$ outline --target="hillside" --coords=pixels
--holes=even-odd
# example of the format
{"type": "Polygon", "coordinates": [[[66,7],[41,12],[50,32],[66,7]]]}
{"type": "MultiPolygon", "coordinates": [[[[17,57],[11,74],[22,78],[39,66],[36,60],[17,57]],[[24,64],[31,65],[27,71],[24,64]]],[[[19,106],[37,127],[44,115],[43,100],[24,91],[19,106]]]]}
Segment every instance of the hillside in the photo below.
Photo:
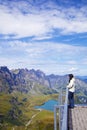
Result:
{"type": "Polygon", "coordinates": [[[36,71],[32,69],[33,70],[21,69],[11,70],[11,71],[6,67],[1,67],[0,70],[0,92],[5,92],[10,93],[16,90],[17,91],[25,93],[39,94],[41,93],[45,94],[52,93],[53,91],[50,87],[49,83],[47,79],[47,78],[44,73],[39,70],[36,71]]]}
{"type": "MultiPolygon", "coordinates": [[[[24,69],[20,69],[10,70],[5,66],[1,67],[0,68],[0,92],[3,92],[10,93],[14,91],[17,91],[25,93],[38,94],[48,94],[55,93],[60,92],[58,91],[62,88],[65,89],[68,82],[68,77],[65,75],[63,76],[51,74],[52,75],[47,75],[41,71],[40,70],[36,70],[32,69],[33,70],[24,69]]],[[[86,96],[87,92],[87,84],[83,79],[79,78],[76,77],[76,92],[79,93],[84,93],[86,96]]]]}
{"type": "MultiPolygon", "coordinates": [[[[10,70],[5,66],[1,67],[0,68],[0,92],[3,92],[10,93],[14,91],[17,91],[25,93],[36,94],[50,94],[59,92],[61,88],[65,89],[68,82],[68,77],[65,75],[63,76],[51,74],[52,75],[47,75],[43,72],[39,70],[33,70],[35,69],[30,70],[26,69],[20,69],[10,70]]],[[[87,93],[87,84],[83,79],[76,77],[76,93],[83,93],[81,94],[86,95],[87,93]]]]}
{"type": "MultiPolygon", "coordinates": [[[[64,91],[68,82],[68,78],[67,75],[62,76],[58,75],[50,74],[52,75],[47,75],[43,72],[39,70],[33,70],[35,69],[30,70],[26,69],[20,69],[10,70],[5,66],[2,67],[0,67],[0,129],[2,130],[6,129],[7,130],[13,130],[11,129],[20,130],[30,130],[28,129],[35,130],[44,130],[42,129],[49,130],[53,130],[54,119],[54,115],[53,112],[48,111],[44,110],[36,110],[34,107],[38,105],[40,105],[47,101],[51,99],[58,99],[58,93],[62,87],[64,91]]],[[[87,83],[78,77],[76,77],[76,87],[75,102],[78,103],[87,103],[87,83]]]]}
{"type": "Polygon", "coordinates": [[[58,95],[41,95],[35,96],[37,95],[31,95],[25,94],[18,92],[14,92],[9,94],[0,93],[0,130],[14,130],[12,129],[19,130],[39,130],[38,128],[39,126],[40,130],[44,130],[42,129],[48,130],[48,126],[49,128],[49,130],[52,130],[53,128],[54,119],[53,112],[49,111],[43,110],[42,111],[34,108],[34,106],[43,104],[46,101],[51,99],[55,99],[58,95]],[[33,117],[33,119],[31,118],[33,117]],[[32,122],[31,120],[32,119],[32,122]],[[29,123],[30,122],[32,123],[29,123]]]}

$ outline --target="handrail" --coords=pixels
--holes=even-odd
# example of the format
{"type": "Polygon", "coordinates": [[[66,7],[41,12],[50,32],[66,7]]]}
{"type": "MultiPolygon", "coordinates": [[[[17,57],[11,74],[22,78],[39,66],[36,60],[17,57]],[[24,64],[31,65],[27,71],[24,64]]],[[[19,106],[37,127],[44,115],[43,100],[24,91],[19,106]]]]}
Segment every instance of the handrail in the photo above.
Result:
{"type": "Polygon", "coordinates": [[[61,125],[61,130],[67,130],[68,129],[67,125],[68,123],[68,88],[66,88],[66,94],[64,106],[63,116],[62,127],[61,125]]]}
{"type": "Polygon", "coordinates": [[[59,130],[67,130],[68,129],[67,125],[68,117],[68,88],[66,88],[65,102],[63,104],[62,97],[65,95],[62,94],[62,90],[61,90],[59,98],[59,104],[54,107],[54,130],[57,130],[57,110],[59,110],[59,130]]]}

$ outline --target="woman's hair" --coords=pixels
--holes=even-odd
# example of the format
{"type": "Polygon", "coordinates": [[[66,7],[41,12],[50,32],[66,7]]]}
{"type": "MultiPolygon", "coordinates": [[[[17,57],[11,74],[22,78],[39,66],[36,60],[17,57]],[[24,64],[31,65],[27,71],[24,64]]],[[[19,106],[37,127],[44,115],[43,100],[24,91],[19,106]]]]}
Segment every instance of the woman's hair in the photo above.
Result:
{"type": "Polygon", "coordinates": [[[74,76],[72,75],[74,74],[69,74],[68,77],[69,75],[69,83],[70,81],[74,76]]]}

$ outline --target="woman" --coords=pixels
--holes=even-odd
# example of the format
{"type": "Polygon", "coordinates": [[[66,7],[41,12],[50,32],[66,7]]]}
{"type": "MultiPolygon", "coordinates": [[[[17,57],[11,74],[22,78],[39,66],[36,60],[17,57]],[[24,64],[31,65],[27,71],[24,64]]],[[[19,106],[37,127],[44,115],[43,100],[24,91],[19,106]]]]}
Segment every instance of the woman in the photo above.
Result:
{"type": "Polygon", "coordinates": [[[75,86],[75,79],[73,75],[74,74],[70,74],[68,75],[69,77],[69,84],[67,85],[69,92],[68,96],[69,102],[69,108],[74,108],[74,98],[75,86]]]}

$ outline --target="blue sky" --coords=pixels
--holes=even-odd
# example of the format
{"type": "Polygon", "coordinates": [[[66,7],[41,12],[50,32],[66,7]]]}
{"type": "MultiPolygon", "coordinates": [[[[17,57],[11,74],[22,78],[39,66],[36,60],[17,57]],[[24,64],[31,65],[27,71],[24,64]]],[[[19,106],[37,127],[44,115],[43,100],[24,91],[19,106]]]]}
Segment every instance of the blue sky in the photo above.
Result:
{"type": "Polygon", "coordinates": [[[10,69],[21,68],[35,69],[39,69],[48,74],[54,73],[55,74],[62,75],[70,73],[72,73],[75,75],[87,75],[87,1],[85,0],[0,0],[0,66],[4,65],[9,67],[10,69]]]}

